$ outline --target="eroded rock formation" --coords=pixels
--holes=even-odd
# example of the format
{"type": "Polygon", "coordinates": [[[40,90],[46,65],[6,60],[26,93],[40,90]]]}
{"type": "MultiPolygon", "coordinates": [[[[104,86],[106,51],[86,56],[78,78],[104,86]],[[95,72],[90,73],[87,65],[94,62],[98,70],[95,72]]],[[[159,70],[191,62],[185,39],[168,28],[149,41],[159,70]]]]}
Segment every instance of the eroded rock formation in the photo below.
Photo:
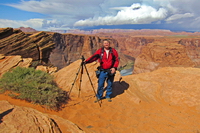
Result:
{"type": "Polygon", "coordinates": [[[34,60],[47,62],[51,51],[54,47],[54,43],[55,44],[52,39],[52,36],[44,32],[39,32],[32,35],[25,34],[25,33],[20,30],[15,30],[12,28],[3,28],[5,29],[0,29],[0,53],[6,55],[20,55],[24,58],[31,58],[34,60]]]}
{"type": "Polygon", "coordinates": [[[154,42],[147,45],[148,46],[143,47],[141,54],[137,57],[134,65],[134,69],[133,73],[138,74],[136,73],[140,73],[149,72],[155,70],[161,67],[194,67],[195,65],[195,63],[190,59],[188,55],[185,47],[175,42],[165,42],[157,41],[159,42],[154,42]]]}
{"type": "Polygon", "coordinates": [[[186,47],[186,52],[188,56],[194,63],[196,67],[200,67],[200,39],[182,39],[179,41],[179,45],[180,44],[186,47]]]}
{"type": "MultiPolygon", "coordinates": [[[[104,98],[101,102],[101,108],[97,103],[93,103],[96,99],[88,77],[86,72],[84,71],[82,77],[81,89],[79,92],[80,82],[80,74],[75,83],[70,96],[70,100],[66,106],[59,112],[53,112],[42,109],[37,106],[37,109],[42,110],[46,113],[53,114],[55,116],[41,114],[36,111],[31,109],[27,111],[21,110],[26,108],[19,109],[23,112],[19,114],[13,111],[17,109],[9,110],[13,108],[13,105],[8,108],[3,108],[8,105],[0,105],[1,117],[0,131],[3,130],[10,131],[10,129],[16,130],[20,130],[25,124],[24,120],[22,121],[24,125],[18,125],[24,117],[27,122],[31,122],[30,118],[33,120],[39,117],[37,123],[45,121],[47,126],[43,127],[43,124],[36,125],[42,129],[46,130],[46,129],[57,124],[59,128],[62,127],[62,132],[83,132],[82,130],[78,130],[76,125],[72,124],[74,127],[62,126],[69,120],[76,124],[87,133],[98,132],[96,133],[105,132],[181,132],[199,132],[200,114],[199,115],[200,107],[200,88],[199,90],[200,82],[200,69],[188,67],[164,67],[151,72],[120,77],[119,73],[117,73],[113,86],[112,102],[107,102],[104,98]],[[12,120],[19,121],[17,124],[10,124],[12,120]],[[27,114],[29,117],[21,116],[23,114],[27,114]],[[54,124],[49,124],[54,119],[54,124]],[[5,124],[9,124],[9,126],[5,128],[5,124]]],[[[80,64],[82,60],[79,60],[53,74],[56,78],[55,80],[61,88],[68,91],[71,88],[80,64]]],[[[94,85],[95,91],[97,86],[97,79],[94,72],[99,63],[86,64],[91,79],[94,85]]],[[[23,105],[27,106],[27,102],[26,104],[19,100],[8,99],[15,104],[23,105]]],[[[35,128],[34,123],[31,128],[27,126],[23,129],[25,130],[35,128]]],[[[1,95],[0,99],[5,100],[4,96],[1,95]]],[[[35,107],[29,103],[28,106],[35,107]]],[[[57,130],[54,127],[50,130],[57,130]]]]}
{"type": "Polygon", "coordinates": [[[82,133],[83,131],[79,129],[76,125],[71,122],[58,117],[45,114],[38,111],[37,110],[25,107],[14,106],[6,101],[0,101],[0,132],[3,133],[26,132],[25,133],[31,132],[32,133],[59,133],[64,132],[69,133],[71,132],[82,133]],[[66,129],[62,131],[59,127],[60,126],[56,123],[59,119],[59,123],[62,123],[62,126],[66,127],[64,128],[66,129]],[[53,117],[54,119],[50,118],[53,117]]]}
{"type": "Polygon", "coordinates": [[[8,56],[0,55],[0,77],[6,72],[12,69],[13,68],[18,67],[16,66],[25,67],[29,67],[31,65],[32,59],[30,58],[23,58],[20,56],[8,56]]]}

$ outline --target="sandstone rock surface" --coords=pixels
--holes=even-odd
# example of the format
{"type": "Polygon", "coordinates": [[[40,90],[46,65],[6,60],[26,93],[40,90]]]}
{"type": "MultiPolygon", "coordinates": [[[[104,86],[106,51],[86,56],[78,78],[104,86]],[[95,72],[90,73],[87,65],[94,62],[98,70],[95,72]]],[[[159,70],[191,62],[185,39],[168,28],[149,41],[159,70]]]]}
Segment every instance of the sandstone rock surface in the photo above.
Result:
{"type": "Polygon", "coordinates": [[[5,101],[0,101],[1,121],[0,128],[0,132],[5,133],[24,132],[28,132],[43,133],[47,132],[54,133],[61,133],[61,132],[58,126],[55,122],[55,121],[50,118],[46,115],[43,114],[36,110],[24,107],[19,107],[12,105],[5,101]]]}
{"type": "MultiPolygon", "coordinates": [[[[76,86],[73,90],[71,97],[71,101],[66,106],[58,115],[68,119],[81,127],[85,131],[90,133],[95,132],[146,132],[199,132],[200,128],[200,88],[199,90],[200,82],[200,70],[197,68],[171,67],[164,67],[152,72],[138,74],[126,76],[123,76],[121,81],[116,77],[113,87],[113,91],[112,102],[110,103],[103,99],[101,102],[101,107],[96,103],[94,103],[95,98],[86,75],[82,76],[84,77],[80,93],[80,97],[78,97],[79,89],[78,91],[79,83],[79,79],[75,82],[76,86]],[[67,111],[69,113],[63,113],[67,111]]],[[[56,73],[56,81],[64,90],[69,90],[77,71],[79,62],[75,62],[56,73]]],[[[96,67],[95,64],[88,64],[87,66],[90,72],[94,71],[96,67]]],[[[96,89],[97,85],[95,76],[91,72],[91,77],[96,89]]]]}
{"type": "Polygon", "coordinates": [[[36,67],[36,70],[40,70],[50,74],[55,73],[57,71],[57,67],[52,67],[39,65],[39,66],[36,67]]]}
{"type": "Polygon", "coordinates": [[[1,102],[0,100],[0,132],[3,133],[14,133],[18,132],[33,133],[62,133],[60,132],[69,133],[83,133],[83,131],[78,128],[75,124],[69,121],[64,119],[57,116],[52,115],[48,115],[40,112],[34,109],[23,107],[15,106],[6,101],[2,100],[1,102]],[[62,131],[63,127],[65,130],[62,131]],[[58,122],[59,124],[59,125],[57,124],[58,122]],[[59,127],[60,125],[61,127],[61,128],[59,127]]]}
{"type": "MultiPolygon", "coordinates": [[[[53,74],[55,78],[55,80],[59,87],[66,91],[69,91],[71,88],[73,83],[75,83],[73,86],[72,90],[72,94],[77,95],[78,97],[79,92],[84,94],[90,93],[92,92],[93,94],[93,88],[91,85],[91,82],[96,90],[97,85],[97,83],[98,79],[96,77],[95,70],[96,72],[98,65],[99,67],[99,63],[95,62],[88,64],[86,64],[86,69],[83,66],[83,74],[81,74],[80,63],[81,65],[81,60],[78,60],[66,67],[53,74]],[[79,87],[81,84],[81,90],[79,91],[79,87]],[[87,70],[89,75],[88,77],[87,73],[86,70],[87,70]],[[90,78],[91,80],[92,82],[91,81],[90,83],[90,78]],[[77,79],[76,77],[77,74],[77,79]],[[81,83],[80,81],[81,79],[81,83]]],[[[119,72],[117,71],[115,78],[115,80],[119,80],[120,78],[121,77],[119,72]]]]}
{"type": "Polygon", "coordinates": [[[200,110],[200,90],[199,86],[200,82],[199,76],[200,78],[200,70],[199,68],[183,67],[164,67],[149,73],[143,73],[135,75],[136,76],[132,75],[124,77],[124,80],[128,81],[131,89],[127,90],[133,99],[135,96],[135,99],[139,98],[140,100],[138,101],[155,102],[159,103],[161,102],[165,102],[170,104],[171,105],[184,106],[197,108],[195,109],[200,110]]]}
{"type": "Polygon", "coordinates": [[[30,58],[23,58],[20,56],[5,56],[1,55],[0,62],[0,76],[6,72],[12,69],[13,68],[18,67],[16,66],[25,67],[29,67],[32,61],[32,59],[30,58]]]}
{"type": "MultiPolygon", "coordinates": [[[[78,89],[80,85],[80,76],[79,74],[70,96],[71,99],[68,103],[62,110],[57,112],[44,109],[26,102],[18,100],[13,100],[1,95],[0,100],[7,100],[13,104],[35,108],[39,111],[63,118],[57,120],[53,117],[49,117],[54,119],[59,126],[65,129],[65,126],[61,126],[64,122],[60,120],[69,120],[77,125],[87,133],[117,132],[121,133],[126,132],[160,132],[164,133],[171,132],[200,132],[200,89],[199,90],[200,82],[200,71],[198,68],[172,67],[164,67],[152,72],[138,74],[126,76],[124,76],[119,81],[120,75],[116,75],[113,87],[112,102],[107,102],[104,98],[100,103],[101,107],[93,101],[96,99],[85,70],[83,73],[83,79],[80,92],[78,89]]],[[[71,87],[81,62],[80,60],[79,60],[53,74],[56,78],[55,80],[61,88],[68,91],[71,87]]],[[[96,91],[97,84],[97,80],[94,72],[98,64],[94,62],[86,65],[93,83],[96,91]]],[[[64,133],[66,130],[62,130],[64,133]]]]}

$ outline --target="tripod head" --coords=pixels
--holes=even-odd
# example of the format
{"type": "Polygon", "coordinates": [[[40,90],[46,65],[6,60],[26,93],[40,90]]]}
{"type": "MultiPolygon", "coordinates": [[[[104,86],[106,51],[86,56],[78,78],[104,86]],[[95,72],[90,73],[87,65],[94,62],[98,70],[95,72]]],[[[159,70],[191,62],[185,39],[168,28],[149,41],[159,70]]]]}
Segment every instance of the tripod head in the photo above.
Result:
{"type": "Polygon", "coordinates": [[[84,56],[83,57],[83,54],[81,58],[83,63],[85,60],[84,56]]]}

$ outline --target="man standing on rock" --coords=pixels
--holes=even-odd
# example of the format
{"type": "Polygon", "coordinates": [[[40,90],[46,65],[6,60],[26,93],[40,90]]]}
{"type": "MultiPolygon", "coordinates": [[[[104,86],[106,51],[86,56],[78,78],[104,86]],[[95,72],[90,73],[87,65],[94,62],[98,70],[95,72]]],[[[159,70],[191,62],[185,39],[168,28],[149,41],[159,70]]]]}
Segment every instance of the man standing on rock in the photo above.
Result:
{"type": "Polygon", "coordinates": [[[99,100],[103,99],[104,85],[105,81],[107,81],[106,94],[105,98],[110,102],[112,101],[110,95],[111,97],[112,91],[112,87],[114,79],[115,74],[119,63],[118,55],[117,51],[113,48],[110,47],[110,41],[108,40],[104,40],[103,43],[103,47],[99,49],[90,57],[85,61],[86,64],[89,63],[96,61],[98,58],[99,64],[100,62],[100,67],[98,67],[98,70],[100,70],[100,72],[98,76],[98,82],[97,99],[95,102],[101,101],[99,100]]]}

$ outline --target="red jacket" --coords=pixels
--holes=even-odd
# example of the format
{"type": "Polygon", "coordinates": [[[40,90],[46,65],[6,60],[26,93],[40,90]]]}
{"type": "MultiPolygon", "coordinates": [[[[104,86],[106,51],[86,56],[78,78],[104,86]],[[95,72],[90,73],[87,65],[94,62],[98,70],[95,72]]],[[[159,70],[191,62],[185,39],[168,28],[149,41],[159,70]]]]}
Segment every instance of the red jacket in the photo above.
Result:
{"type": "Polygon", "coordinates": [[[107,55],[105,49],[102,57],[101,53],[102,55],[102,48],[101,48],[99,49],[90,57],[84,62],[89,63],[90,63],[97,60],[97,58],[100,64],[102,69],[108,69],[113,68],[117,69],[117,68],[119,64],[118,54],[116,50],[113,48],[112,49],[112,54],[110,50],[109,52],[108,58],[107,60],[107,55]],[[99,58],[101,57],[102,59],[99,58]]]}

